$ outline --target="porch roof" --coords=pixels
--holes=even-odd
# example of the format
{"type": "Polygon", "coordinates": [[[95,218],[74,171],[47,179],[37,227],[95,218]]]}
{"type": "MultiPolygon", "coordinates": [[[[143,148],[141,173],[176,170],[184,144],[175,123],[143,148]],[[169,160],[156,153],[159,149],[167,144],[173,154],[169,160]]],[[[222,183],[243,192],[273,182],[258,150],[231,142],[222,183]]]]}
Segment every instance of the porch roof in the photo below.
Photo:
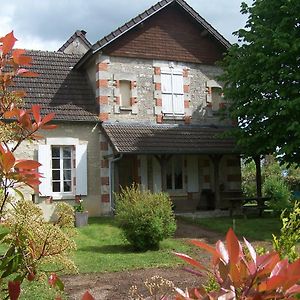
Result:
{"type": "Polygon", "coordinates": [[[104,122],[102,125],[103,131],[106,135],[115,152],[127,154],[173,154],[177,153],[186,154],[221,154],[240,153],[236,148],[236,144],[233,138],[225,138],[220,135],[230,128],[228,127],[221,127],[190,125],[150,124],[132,123],[112,123],[104,122]]]}

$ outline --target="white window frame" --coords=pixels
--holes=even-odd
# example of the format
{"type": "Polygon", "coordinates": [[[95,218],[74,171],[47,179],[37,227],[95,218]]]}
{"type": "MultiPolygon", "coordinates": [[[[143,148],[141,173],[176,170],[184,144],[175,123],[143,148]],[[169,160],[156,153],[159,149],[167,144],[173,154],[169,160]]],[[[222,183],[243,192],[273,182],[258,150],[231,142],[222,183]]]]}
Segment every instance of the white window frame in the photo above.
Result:
{"type": "Polygon", "coordinates": [[[59,169],[54,169],[52,164],[54,157],[51,155],[51,185],[53,197],[68,196],[73,196],[74,194],[74,187],[75,167],[74,163],[75,157],[75,147],[70,145],[51,145],[51,153],[52,153],[53,146],[59,148],[59,169]],[[63,150],[64,147],[68,147],[71,151],[70,160],[71,158],[71,169],[70,167],[71,173],[71,191],[64,191],[64,184],[65,180],[64,179],[64,171],[70,169],[64,169],[63,162],[64,164],[63,150]],[[53,170],[59,170],[60,174],[60,179],[58,180],[54,180],[52,176],[54,176],[52,174],[53,170]],[[53,189],[53,183],[55,182],[59,182],[60,184],[60,192],[54,192],[53,189]]]}
{"type": "Polygon", "coordinates": [[[40,179],[41,183],[39,189],[41,196],[51,196],[55,199],[74,199],[74,195],[87,195],[87,143],[79,143],[79,139],[75,138],[46,138],[46,143],[43,145],[39,145],[38,152],[38,161],[42,164],[39,168],[39,173],[41,173],[43,177],[40,179]],[[72,164],[73,164],[72,181],[73,188],[71,192],[53,192],[52,187],[52,154],[51,150],[52,146],[74,146],[72,164]],[[76,183],[74,187],[74,177],[76,177],[76,183]]]}
{"type": "Polygon", "coordinates": [[[172,65],[168,67],[161,67],[161,82],[162,104],[162,111],[164,115],[169,116],[184,116],[184,93],[183,72],[182,68],[175,67],[172,65]]]}

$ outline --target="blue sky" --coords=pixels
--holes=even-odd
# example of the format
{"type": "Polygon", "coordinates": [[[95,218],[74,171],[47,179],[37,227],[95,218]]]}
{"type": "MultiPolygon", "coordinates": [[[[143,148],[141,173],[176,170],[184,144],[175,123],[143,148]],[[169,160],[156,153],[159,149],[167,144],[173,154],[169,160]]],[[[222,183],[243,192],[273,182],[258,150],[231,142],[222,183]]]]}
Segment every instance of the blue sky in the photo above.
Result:
{"type": "MultiPolygon", "coordinates": [[[[78,29],[87,31],[87,38],[93,43],[159,1],[154,0],[25,0],[12,0],[1,3],[0,20],[0,34],[1,36],[13,30],[19,41],[16,46],[20,48],[47,50],[56,50],[78,29]]],[[[240,10],[240,0],[185,0],[190,5],[204,18],[227,39],[231,42],[236,42],[236,38],[232,36],[232,32],[245,26],[246,16],[241,15],[240,10]]],[[[247,0],[246,3],[251,4],[252,0],[247,0]]]]}

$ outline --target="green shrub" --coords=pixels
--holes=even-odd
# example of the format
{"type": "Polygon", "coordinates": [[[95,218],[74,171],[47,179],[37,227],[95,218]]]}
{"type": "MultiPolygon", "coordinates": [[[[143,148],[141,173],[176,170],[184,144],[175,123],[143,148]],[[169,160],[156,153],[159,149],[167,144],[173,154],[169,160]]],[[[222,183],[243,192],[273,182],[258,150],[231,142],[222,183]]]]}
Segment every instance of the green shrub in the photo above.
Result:
{"type": "Polygon", "coordinates": [[[284,209],[288,209],[288,211],[291,207],[290,198],[291,200],[291,192],[289,188],[281,178],[271,176],[266,178],[263,187],[263,192],[266,197],[270,197],[269,205],[271,209],[273,209],[274,214],[280,214],[284,209]]]}
{"type": "Polygon", "coordinates": [[[120,194],[116,195],[116,218],[118,225],[122,230],[125,237],[132,245],[135,249],[143,251],[150,249],[158,249],[160,241],[173,235],[176,228],[175,218],[172,209],[172,203],[168,195],[163,193],[154,194],[149,191],[142,191],[136,186],[131,186],[133,187],[123,189],[120,194]]]}
{"type": "Polygon", "coordinates": [[[278,237],[273,234],[273,246],[276,251],[280,254],[281,258],[287,258],[291,261],[295,261],[299,257],[299,253],[296,248],[297,245],[300,241],[300,202],[296,201],[293,208],[289,214],[285,209],[281,215],[282,227],[280,231],[280,235],[278,237]]]}

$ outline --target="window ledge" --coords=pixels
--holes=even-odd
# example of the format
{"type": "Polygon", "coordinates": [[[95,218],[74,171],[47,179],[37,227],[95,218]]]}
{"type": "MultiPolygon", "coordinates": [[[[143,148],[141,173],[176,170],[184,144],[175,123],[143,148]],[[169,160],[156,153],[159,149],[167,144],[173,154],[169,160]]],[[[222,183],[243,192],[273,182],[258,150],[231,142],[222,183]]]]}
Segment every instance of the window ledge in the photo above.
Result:
{"type": "Polygon", "coordinates": [[[73,194],[53,194],[53,200],[75,200],[75,195],[73,194]]]}
{"type": "Polygon", "coordinates": [[[165,120],[184,120],[184,115],[172,115],[164,114],[163,117],[165,120]]]}
{"type": "Polygon", "coordinates": [[[132,107],[120,107],[120,110],[123,111],[132,111],[132,107]]]}

